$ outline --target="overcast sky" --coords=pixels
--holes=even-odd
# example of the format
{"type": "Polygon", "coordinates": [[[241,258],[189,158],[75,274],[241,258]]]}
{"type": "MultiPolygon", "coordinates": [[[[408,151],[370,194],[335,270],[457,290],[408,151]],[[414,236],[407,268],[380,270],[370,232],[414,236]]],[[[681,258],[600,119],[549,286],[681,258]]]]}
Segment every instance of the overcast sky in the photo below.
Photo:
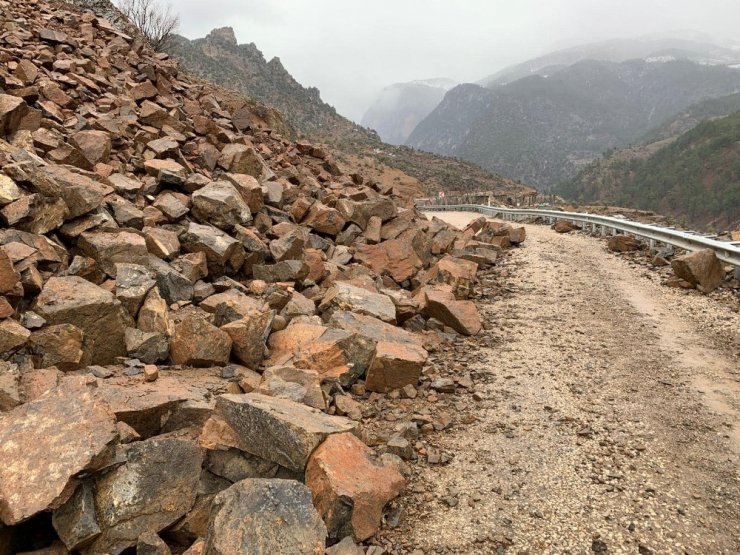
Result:
{"type": "Polygon", "coordinates": [[[180,33],[191,39],[202,37],[215,27],[232,26],[240,43],[254,42],[268,59],[277,56],[290,73],[304,86],[318,86],[324,99],[342,114],[358,121],[379,90],[392,83],[436,77],[449,77],[459,81],[476,81],[504,67],[564,46],[601,39],[631,36],[682,29],[692,29],[728,39],[740,40],[740,0],[206,0],[172,0],[172,6],[181,16],[180,33]]]}

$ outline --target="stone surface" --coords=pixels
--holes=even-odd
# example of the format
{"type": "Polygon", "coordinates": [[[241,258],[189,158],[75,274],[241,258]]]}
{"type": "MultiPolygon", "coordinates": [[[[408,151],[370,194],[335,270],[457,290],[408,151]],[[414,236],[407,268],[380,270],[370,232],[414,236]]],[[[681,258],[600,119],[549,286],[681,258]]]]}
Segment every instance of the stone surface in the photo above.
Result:
{"type": "Polygon", "coordinates": [[[405,481],[397,468],[380,460],[365,444],[352,434],[336,434],[327,438],[312,454],[306,468],[306,484],[312,492],[315,505],[326,524],[329,536],[337,539],[350,535],[360,542],[373,536],[378,531],[384,506],[404,489],[405,481]]]}
{"type": "Polygon", "coordinates": [[[206,318],[196,314],[187,315],[175,328],[170,345],[170,355],[173,363],[190,366],[202,366],[223,365],[227,364],[231,353],[232,341],[228,334],[208,322],[206,318]]]}
{"type": "Polygon", "coordinates": [[[242,395],[223,395],[217,398],[217,411],[238,435],[245,450],[264,459],[270,460],[290,469],[302,472],[311,453],[328,435],[357,430],[357,423],[342,417],[330,416],[308,406],[284,399],[254,393],[242,395]]]}
{"type": "Polygon", "coordinates": [[[190,440],[171,438],[154,438],[121,447],[124,464],[98,477],[95,482],[95,501],[101,534],[84,552],[89,554],[102,553],[118,554],[129,547],[135,546],[140,535],[151,532],[158,532],[173,524],[192,508],[201,471],[202,455],[200,448],[190,440]]]}
{"type": "Polygon", "coordinates": [[[640,246],[639,242],[634,237],[627,235],[613,235],[608,238],[607,245],[608,250],[614,252],[628,252],[638,250],[640,246]]]}
{"type": "Polygon", "coordinates": [[[262,379],[258,389],[258,393],[291,400],[321,410],[326,410],[326,401],[321,387],[319,374],[315,371],[297,368],[290,366],[276,366],[265,369],[262,379]]]}
{"type": "Polygon", "coordinates": [[[452,287],[446,284],[431,286],[425,286],[420,293],[422,297],[422,314],[429,318],[435,318],[459,333],[466,335],[476,335],[482,328],[480,317],[474,303],[470,301],[464,301],[456,300],[453,293],[452,287]]]}
{"type": "Polygon", "coordinates": [[[13,409],[0,418],[0,519],[6,524],[16,524],[65,501],[72,492],[73,476],[94,465],[95,460],[117,437],[115,418],[108,406],[96,396],[95,383],[87,378],[75,377],[67,380],[39,399],[13,409]]]}
{"type": "Polygon", "coordinates": [[[71,324],[82,330],[86,339],[90,341],[90,364],[109,364],[118,356],[126,356],[125,335],[125,327],[132,327],[133,323],[130,316],[116,298],[109,292],[79,277],[54,277],[47,281],[36,302],[35,311],[44,318],[49,325],[62,324],[71,324]]]}
{"type": "Polygon", "coordinates": [[[379,341],[376,346],[375,353],[367,373],[365,388],[370,391],[386,392],[409,385],[416,385],[428,355],[422,347],[412,344],[387,341],[379,341]]]}
{"type": "Polygon", "coordinates": [[[694,285],[700,286],[704,292],[710,292],[717,288],[722,282],[725,276],[724,268],[722,264],[711,249],[706,249],[687,254],[676,258],[671,261],[671,265],[676,276],[694,285]]]}
{"type": "Polygon", "coordinates": [[[274,479],[247,479],[235,484],[215,497],[211,512],[203,555],[258,555],[267,554],[324,555],[326,528],[312,503],[311,494],[307,487],[297,481],[274,479]]]}
{"type": "Polygon", "coordinates": [[[371,316],[390,323],[396,323],[396,310],[393,301],[386,295],[370,291],[364,288],[354,286],[345,282],[335,282],[333,286],[328,289],[318,309],[325,313],[325,319],[329,318],[334,310],[345,310],[371,316]]]}

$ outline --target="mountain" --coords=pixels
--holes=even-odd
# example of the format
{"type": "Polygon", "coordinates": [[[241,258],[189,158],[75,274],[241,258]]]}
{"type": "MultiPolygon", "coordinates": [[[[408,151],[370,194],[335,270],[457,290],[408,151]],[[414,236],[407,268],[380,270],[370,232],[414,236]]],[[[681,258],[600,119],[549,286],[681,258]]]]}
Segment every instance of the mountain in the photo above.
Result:
{"type": "Polygon", "coordinates": [[[609,61],[617,63],[635,59],[668,61],[672,59],[683,59],[706,65],[725,65],[740,64],[740,44],[732,42],[719,43],[714,39],[695,32],[673,33],[661,35],[652,35],[631,39],[614,39],[586,44],[556,51],[506,68],[479,81],[481,86],[502,85],[532,75],[548,75],[562,68],[586,59],[609,61]]]}
{"type": "Polygon", "coordinates": [[[233,29],[227,27],[214,30],[203,38],[192,40],[175,35],[166,47],[166,51],[178,60],[185,69],[213,83],[230,88],[280,111],[290,128],[290,135],[295,138],[305,137],[328,144],[338,151],[338,160],[350,165],[355,164],[354,170],[371,173],[376,180],[394,186],[403,183],[433,193],[439,190],[455,191],[491,191],[497,194],[509,196],[531,194],[534,190],[509,179],[493,174],[469,162],[383,143],[375,132],[354,123],[338,114],[335,109],[323,101],[317,89],[304,87],[294,79],[277,57],[267,61],[255,44],[238,44],[233,29]]]}
{"type": "Polygon", "coordinates": [[[670,138],[628,149],[610,152],[584,169],[575,177],[557,185],[555,192],[563,197],[580,202],[614,204],[655,211],[675,216],[694,226],[717,229],[716,230],[740,228],[740,110],[728,116],[704,121],[676,138],[670,138]]]}
{"type": "Polygon", "coordinates": [[[362,118],[362,125],[375,130],[384,142],[396,145],[404,144],[416,125],[437,107],[448,90],[454,87],[457,83],[450,79],[431,79],[427,80],[398,83],[384,88],[362,118]]]}
{"type": "Polygon", "coordinates": [[[436,109],[418,125],[406,143],[414,147],[439,154],[460,157],[512,178],[544,188],[574,175],[581,168],[610,148],[628,146],[653,128],[698,102],[740,91],[740,71],[729,67],[704,65],[684,60],[657,62],[634,60],[619,63],[593,60],[583,60],[547,76],[535,75],[506,84],[486,88],[472,84],[461,85],[451,90],[436,109]]]}

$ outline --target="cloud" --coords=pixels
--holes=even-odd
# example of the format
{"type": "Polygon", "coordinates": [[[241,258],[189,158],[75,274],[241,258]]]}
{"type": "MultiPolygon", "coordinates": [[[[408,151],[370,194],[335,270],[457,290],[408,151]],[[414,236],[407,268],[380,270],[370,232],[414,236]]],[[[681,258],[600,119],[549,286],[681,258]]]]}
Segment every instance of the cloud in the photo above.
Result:
{"type": "Polygon", "coordinates": [[[736,0],[469,0],[315,0],[180,0],[173,5],[181,15],[181,33],[190,38],[204,37],[213,27],[233,26],[240,42],[254,42],[268,58],[278,56],[288,70],[304,85],[319,87],[324,99],[344,114],[358,121],[379,90],[390,83],[435,77],[448,77],[461,81],[475,81],[506,66],[552,50],[558,45],[688,28],[739,40],[740,3],[736,0]]]}

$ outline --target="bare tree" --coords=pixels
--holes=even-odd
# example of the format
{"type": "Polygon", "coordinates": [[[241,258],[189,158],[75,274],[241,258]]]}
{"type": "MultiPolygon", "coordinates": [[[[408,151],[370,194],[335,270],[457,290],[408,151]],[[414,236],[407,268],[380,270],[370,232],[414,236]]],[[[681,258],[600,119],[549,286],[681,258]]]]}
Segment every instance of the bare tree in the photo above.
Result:
{"type": "Polygon", "coordinates": [[[179,16],[171,11],[170,3],[163,7],[155,0],[119,0],[119,8],[123,13],[141,32],[155,50],[159,51],[168,38],[176,31],[179,25],[179,16]]]}

